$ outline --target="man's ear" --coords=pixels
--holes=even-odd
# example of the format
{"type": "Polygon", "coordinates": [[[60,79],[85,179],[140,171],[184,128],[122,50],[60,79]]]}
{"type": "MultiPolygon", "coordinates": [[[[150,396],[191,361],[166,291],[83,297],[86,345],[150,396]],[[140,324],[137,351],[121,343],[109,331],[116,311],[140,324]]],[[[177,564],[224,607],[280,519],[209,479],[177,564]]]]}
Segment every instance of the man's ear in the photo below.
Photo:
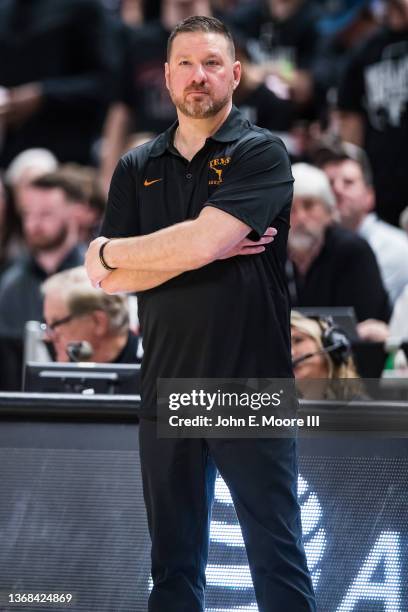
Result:
{"type": "Polygon", "coordinates": [[[102,337],[108,333],[109,329],[109,319],[107,313],[102,310],[96,310],[92,312],[92,317],[95,323],[95,332],[97,336],[102,337]]]}
{"type": "Polygon", "coordinates": [[[168,62],[165,62],[164,69],[165,67],[165,83],[168,90],[170,89],[169,84],[169,66],[168,62]]]}
{"type": "Polygon", "coordinates": [[[364,204],[365,212],[368,213],[375,209],[375,193],[374,188],[370,186],[371,187],[367,187],[367,193],[364,204]]]}
{"type": "Polygon", "coordinates": [[[233,70],[234,82],[233,89],[235,90],[238,86],[241,79],[242,66],[240,61],[235,61],[233,65],[233,70]]]}

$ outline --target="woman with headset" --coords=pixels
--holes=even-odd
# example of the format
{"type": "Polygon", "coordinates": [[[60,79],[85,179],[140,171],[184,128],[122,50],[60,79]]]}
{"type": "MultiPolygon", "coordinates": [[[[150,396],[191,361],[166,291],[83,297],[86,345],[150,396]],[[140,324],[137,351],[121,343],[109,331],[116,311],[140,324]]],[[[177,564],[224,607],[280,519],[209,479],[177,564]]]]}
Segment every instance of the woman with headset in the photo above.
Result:
{"type": "Polygon", "coordinates": [[[299,388],[304,397],[313,391],[313,399],[350,399],[361,393],[360,383],[341,382],[345,379],[359,379],[351,353],[351,345],[346,335],[340,328],[336,327],[330,318],[312,317],[307,317],[296,311],[292,311],[291,316],[292,360],[295,378],[300,383],[299,388]],[[314,380],[314,384],[305,386],[304,381],[314,380]]]}

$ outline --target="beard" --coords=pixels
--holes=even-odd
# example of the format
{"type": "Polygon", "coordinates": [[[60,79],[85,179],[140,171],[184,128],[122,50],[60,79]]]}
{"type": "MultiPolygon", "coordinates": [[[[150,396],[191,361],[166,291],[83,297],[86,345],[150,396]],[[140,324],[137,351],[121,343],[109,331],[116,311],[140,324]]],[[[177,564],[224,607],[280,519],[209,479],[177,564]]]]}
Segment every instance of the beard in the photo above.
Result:
{"type": "Polygon", "coordinates": [[[50,252],[59,248],[65,241],[67,237],[68,233],[68,227],[63,226],[58,233],[51,237],[38,234],[31,237],[26,237],[27,243],[30,249],[34,254],[45,253],[50,252]]]}
{"type": "Polygon", "coordinates": [[[295,230],[290,230],[288,237],[288,246],[289,250],[295,253],[301,253],[308,252],[314,248],[323,238],[324,232],[320,231],[312,231],[304,229],[299,229],[295,230]]]}
{"type": "Polygon", "coordinates": [[[188,90],[184,92],[183,97],[178,97],[174,92],[172,88],[170,88],[170,96],[177,109],[183,114],[188,117],[198,119],[203,119],[215,116],[231,101],[233,90],[232,82],[225,97],[213,99],[209,93],[209,92],[202,88],[196,88],[192,90],[198,93],[203,91],[203,96],[199,99],[194,99],[194,97],[187,95],[192,92],[188,90]]]}

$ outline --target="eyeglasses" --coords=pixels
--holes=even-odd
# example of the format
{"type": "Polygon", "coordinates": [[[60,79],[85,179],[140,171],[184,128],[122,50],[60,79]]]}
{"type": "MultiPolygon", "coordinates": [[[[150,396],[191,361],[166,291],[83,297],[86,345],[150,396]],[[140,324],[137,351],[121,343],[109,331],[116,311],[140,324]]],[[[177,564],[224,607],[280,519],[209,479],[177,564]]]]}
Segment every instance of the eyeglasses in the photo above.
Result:
{"type": "Polygon", "coordinates": [[[60,326],[65,324],[69,322],[73,319],[78,315],[71,314],[64,317],[56,320],[49,324],[48,324],[44,322],[41,324],[41,329],[44,333],[51,334],[60,326]]]}

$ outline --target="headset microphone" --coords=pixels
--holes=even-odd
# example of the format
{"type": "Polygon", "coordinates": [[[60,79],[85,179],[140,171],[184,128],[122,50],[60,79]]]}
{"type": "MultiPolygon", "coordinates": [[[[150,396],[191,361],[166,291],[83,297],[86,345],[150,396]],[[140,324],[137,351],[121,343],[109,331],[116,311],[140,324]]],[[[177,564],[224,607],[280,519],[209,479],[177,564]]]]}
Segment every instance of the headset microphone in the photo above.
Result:
{"type": "Polygon", "coordinates": [[[337,343],[317,351],[307,353],[297,358],[292,361],[292,367],[295,367],[304,361],[317,355],[326,354],[331,353],[339,349],[343,349],[344,345],[339,343],[337,343]]]}
{"type": "Polygon", "coordinates": [[[321,337],[323,348],[319,350],[302,355],[292,361],[292,367],[294,367],[306,360],[316,355],[326,354],[330,354],[330,358],[335,366],[345,365],[351,353],[351,345],[349,340],[345,333],[338,327],[334,323],[331,317],[324,318],[311,316],[310,318],[317,321],[321,330],[321,337]]]}
{"type": "Polygon", "coordinates": [[[71,342],[67,344],[66,352],[69,358],[74,362],[85,361],[89,360],[92,356],[94,351],[92,346],[89,342],[85,341],[80,341],[78,342],[71,342]]]}

